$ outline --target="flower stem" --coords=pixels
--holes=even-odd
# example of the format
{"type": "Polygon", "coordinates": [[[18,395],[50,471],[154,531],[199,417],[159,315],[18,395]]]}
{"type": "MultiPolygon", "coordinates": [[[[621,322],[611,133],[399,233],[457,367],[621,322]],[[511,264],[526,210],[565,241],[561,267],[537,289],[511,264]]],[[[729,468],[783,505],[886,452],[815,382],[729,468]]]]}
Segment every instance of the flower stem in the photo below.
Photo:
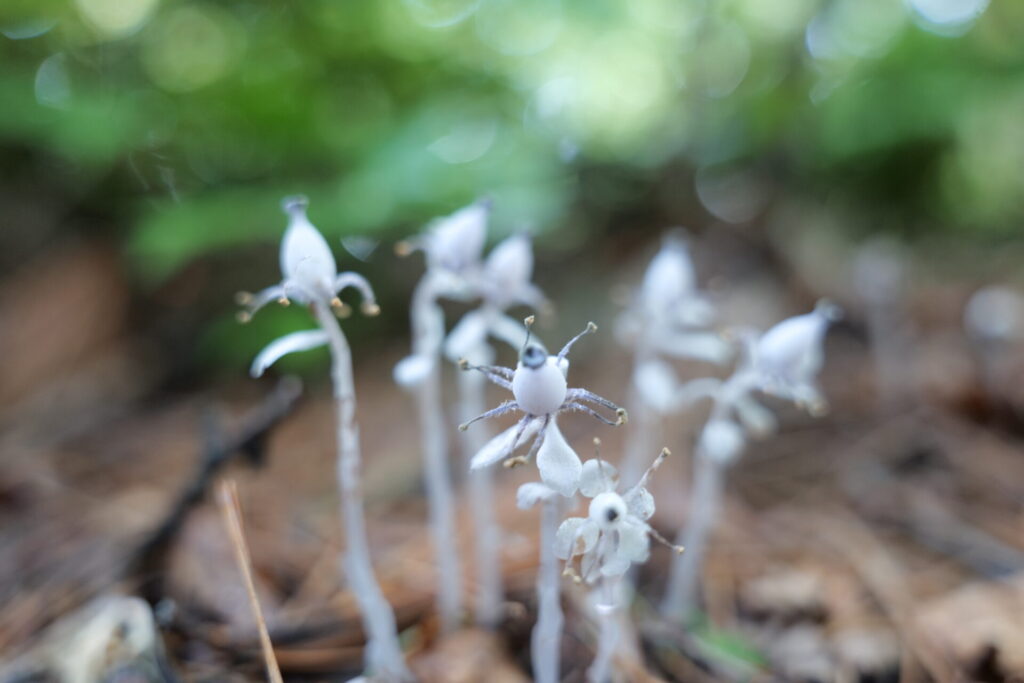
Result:
{"type": "Polygon", "coordinates": [[[449,632],[458,627],[461,611],[461,575],[454,520],[454,503],[448,459],[447,422],[442,408],[441,371],[440,355],[443,336],[443,315],[437,303],[429,273],[414,291],[411,311],[414,353],[435,359],[430,372],[416,388],[416,394],[421,433],[430,524],[437,567],[437,598],[442,630],[449,632]]]}
{"type": "Polygon", "coordinates": [[[560,497],[555,496],[543,502],[541,514],[540,561],[537,578],[538,618],[531,636],[532,667],[536,683],[555,683],[559,682],[561,637],[564,619],[560,602],[560,574],[555,553],[555,538],[561,515],[560,497]]]}
{"type": "MultiPolygon", "coordinates": [[[[475,614],[477,623],[485,627],[495,627],[502,618],[503,592],[501,566],[502,531],[495,513],[494,468],[480,468],[475,470],[470,470],[467,483],[473,523],[474,545],[478,590],[475,614]]],[[[459,372],[458,377],[461,419],[467,421],[486,411],[486,381],[484,376],[477,372],[459,372]]],[[[466,469],[469,470],[469,459],[486,444],[490,437],[486,426],[481,425],[466,433],[466,469]]],[[[481,344],[470,360],[480,365],[491,365],[495,354],[488,344],[481,344]]]]}
{"type": "Polygon", "coordinates": [[[395,616],[391,607],[383,595],[374,574],[369,549],[363,505],[361,479],[361,461],[358,426],[355,420],[356,404],[350,347],[333,313],[326,305],[315,303],[313,309],[320,325],[327,334],[332,360],[332,378],[336,410],[337,448],[337,473],[341,504],[340,511],[345,532],[346,548],[343,554],[342,565],[350,587],[360,607],[367,638],[365,661],[368,672],[383,681],[402,682],[413,679],[406,665],[398,639],[395,616]]]}
{"type": "Polygon", "coordinates": [[[679,622],[689,620],[693,612],[698,581],[701,571],[704,551],[710,531],[719,513],[723,488],[725,466],[721,463],[703,455],[698,451],[695,463],[697,468],[695,484],[686,526],[678,533],[677,542],[685,548],[685,552],[674,557],[666,593],[661,606],[662,615],[668,619],[679,622]]]}
{"type": "Polygon", "coordinates": [[[611,679],[613,663],[620,637],[619,624],[620,587],[617,581],[605,580],[600,588],[593,593],[591,597],[598,620],[599,628],[597,648],[593,662],[587,673],[587,683],[605,683],[611,679]]]}

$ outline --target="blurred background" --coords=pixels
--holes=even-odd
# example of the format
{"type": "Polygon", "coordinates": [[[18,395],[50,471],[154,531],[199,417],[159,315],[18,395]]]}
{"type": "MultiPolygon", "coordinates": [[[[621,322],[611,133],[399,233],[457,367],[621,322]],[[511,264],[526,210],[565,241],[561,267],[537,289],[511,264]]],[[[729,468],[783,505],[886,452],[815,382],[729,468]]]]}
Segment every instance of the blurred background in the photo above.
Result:
{"type": "MultiPolygon", "coordinates": [[[[212,441],[226,440],[275,386],[246,376],[253,355],[275,336],[310,324],[300,306],[266,312],[245,327],[236,323],[233,294],[278,282],[277,245],[286,222],[278,203],[288,193],[308,194],[311,218],[335,247],[341,267],[364,273],[378,290],[383,316],[349,321],[364,404],[368,492],[385,556],[429,572],[411,402],[390,380],[391,365],[408,351],[408,300],[423,260],[396,258],[392,244],[482,195],[495,200],[489,243],[520,229],[535,235],[536,280],[558,308],[541,333],[554,344],[592,318],[611,324],[667,227],[687,227],[702,282],[719,297],[726,322],[768,325],[829,295],[849,311],[831,338],[825,385],[833,415],[815,424],[798,415],[737,477],[734,535],[721,542],[725,596],[711,609],[714,629],[687,661],[661,657],[651,671],[668,680],[779,675],[816,681],[855,675],[1003,680],[1024,676],[1024,588],[989,583],[1024,569],[1024,471],[1017,453],[1024,431],[1013,343],[993,373],[962,330],[963,304],[980,285],[1020,284],[1024,211],[1024,3],[1014,0],[418,0],[269,2],[125,0],[5,0],[0,9],[0,491],[0,653],[37,653],[47,627],[111,586],[174,501],[212,441]],[[820,509],[838,487],[856,500],[827,534],[848,534],[898,568],[895,584],[849,567],[850,584],[821,586],[843,573],[792,538],[793,525],[761,555],[738,557],[758,526],[748,515],[786,501],[780,519],[802,518],[791,485],[820,509]],[[957,624],[963,657],[927,640],[908,611],[918,598],[964,600],[961,590],[980,590],[984,597],[934,609],[957,624]],[[860,509],[877,472],[834,475],[837,466],[878,456],[899,483],[934,495],[893,512],[901,487],[860,509]],[[892,276],[896,322],[872,322],[870,282],[892,276]],[[832,639],[846,617],[869,635],[852,643],[832,639]],[[879,323],[894,347],[877,355],[879,323]],[[757,570],[781,566],[766,590],[757,570]],[[847,664],[866,650],[875,668],[847,664]],[[811,674],[785,667],[824,660],[811,674]],[[772,633],[747,632],[751,614],[772,633]],[[882,254],[863,276],[864,253],[882,254]],[[933,526],[959,531],[936,542],[933,526]],[[982,633],[971,639],[966,614],[982,633]]],[[[234,463],[271,620],[302,649],[312,596],[333,595],[353,629],[352,603],[334,586],[331,451],[324,351],[285,358],[280,369],[301,374],[312,397],[276,429],[243,446],[264,469],[234,463]]],[[[128,590],[163,608],[170,660],[195,677],[259,672],[247,607],[222,589],[239,585],[214,507],[200,504],[153,567],[128,571],[128,590]],[[172,586],[149,587],[156,574],[169,575],[172,586]]],[[[578,353],[587,385],[618,400],[632,361],[610,333],[578,353]]],[[[334,620],[311,629],[334,650],[294,655],[291,671],[311,675],[357,669],[359,643],[334,620]]],[[[431,579],[425,577],[399,604],[399,615],[424,653],[436,650],[426,615],[431,579]]],[[[665,430],[673,449],[686,453],[700,412],[665,430]]],[[[508,625],[503,643],[519,658],[529,619],[508,625]]],[[[1020,339],[1020,302],[999,316],[1020,339]]],[[[525,557],[519,597],[528,603],[533,559],[525,557]]],[[[685,512],[680,501],[665,511],[666,534],[685,512]]],[[[661,590],[656,565],[650,571],[652,596],[661,590]]],[[[589,424],[570,435],[589,443],[589,424]]]]}

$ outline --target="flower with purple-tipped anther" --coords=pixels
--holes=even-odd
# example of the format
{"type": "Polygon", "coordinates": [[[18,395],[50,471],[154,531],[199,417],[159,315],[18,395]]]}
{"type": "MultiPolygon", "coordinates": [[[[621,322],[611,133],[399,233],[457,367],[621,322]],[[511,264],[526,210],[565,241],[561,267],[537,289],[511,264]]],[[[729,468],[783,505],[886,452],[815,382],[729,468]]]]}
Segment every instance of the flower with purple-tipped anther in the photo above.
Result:
{"type": "Polygon", "coordinates": [[[650,475],[670,453],[664,448],[638,483],[622,493],[618,492],[618,477],[616,469],[610,464],[598,458],[591,459],[583,464],[579,488],[580,494],[591,499],[587,517],[570,517],[561,524],[556,535],[556,555],[566,562],[565,574],[592,584],[602,577],[611,579],[623,576],[633,563],[642,563],[649,557],[650,537],[669,545],[648,523],[655,510],[654,498],[646,487],[650,475]],[[579,573],[573,568],[575,557],[580,557],[579,573]]]}
{"type": "Polygon", "coordinates": [[[564,412],[584,412],[609,425],[616,426],[626,423],[628,413],[620,406],[585,389],[567,387],[568,353],[574,343],[586,334],[596,331],[596,325],[588,323],[587,328],[568,342],[557,355],[549,355],[542,345],[529,339],[529,329],[533,322],[532,316],[525,320],[528,334],[516,369],[493,366],[474,366],[463,360],[459,365],[465,370],[479,370],[494,384],[513,392],[512,399],[460,426],[463,431],[478,420],[499,416],[518,411],[524,414],[517,424],[492,439],[471,460],[471,469],[486,467],[504,459],[507,467],[524,464],[535,456],[543,483],[563,496],[571,496],[577,490],[582,469],[582,462],[563,437],[556,423],[557,415],[564,412]],[[533,440],[526,456],[510,457],[517,448],[533,440]],[[607,418],[587,403],[614,411],[615,419],[607,418]]]}
{"type": "MultiPolygon", "coordinates": [[[[281,242],[280,261],[283,281],[254,294],[243,292],[238,295],[238,302],[246,308],[238,315],[240,322],[248,322],[254,313],[275,300],[283,306],[293,302],[306,305],[330,307],[340,317],[346,317],[352,310],[337,296],[345,289],[351,287],[357,289],[363,297],[361,309],[366,315],[375,315],[380,312],[372,288],[363,276],[353,272],[338,273],[334,257],[326,240],[307,217],[306,210],[308,203],[305,197],[287,197],[281,204],[290,221],[281,242]]],[[[315,348],[327,344],[327,334],[321,329],[294,332],[275,340],[258,354],[251,367],[251,374],[257,378],[271,365],[286,354],[315,348]]]]}

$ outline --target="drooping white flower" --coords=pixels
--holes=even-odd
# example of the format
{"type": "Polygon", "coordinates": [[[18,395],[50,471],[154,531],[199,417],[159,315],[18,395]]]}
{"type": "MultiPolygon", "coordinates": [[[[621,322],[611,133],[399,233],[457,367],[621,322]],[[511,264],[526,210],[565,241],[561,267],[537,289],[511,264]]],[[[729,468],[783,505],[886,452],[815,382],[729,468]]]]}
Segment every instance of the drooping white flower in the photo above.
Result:
{"type": "Polygon", "coordinates": [[[824,363],[824,340],[829,324],[840,317],[840,309],[826,301],[821,301],[812,312],[787,319],[777,324],[757,339],[750,350],[750,362],[759,378],[759,388],[766,393],[814,408],[823,401],[820,391],[817,387],[817,377],[824,363]]]}
{"type": "MultiPolygon", "coordinates": [[[[560,413],[573,411],[584,412],[607,424],[615,426],[626,423],[626,411],[610,401],[581,388],[569,388],[567,384],[568,353],[574,343],[583,336],[596,330],[596,325],[589,323],[586,329],[567,343],[557,355],[549,355],[539,343],[526,341],[516,369],[494,366],[475,366],[464,361],[459,365],[465,370],[479,370],[493,383],[512,392],[514,398],[460,426],[463,432],[474,422],[518,411],[525,414],[516,424],[492,439],[471,459],[471,469],[485,467],[510,457],[516,448],[532,440],[532,444],[526,456],[505,460],[508,467],[526,463],[536,455],[542,482],[564,496],[571,496],[577,490],[582,467],[578,456],[565,440],[557,426],[556,418],[560,413]],[[585,403],[590,403],[615,411],[615,421],[603,416],[585,403]]],[[[527,321],[527,330],[534,320],[531,316],[527,321]]]]}
{"type": "Polygon", "coordinates": [[[444,270],[459,274],[463,274],[479,265],[486,238],[487,224],[491,206],[490,201],[482,200],[464,207],[445,217],[438,219],[428,227],[428,231],[422,238],[422,247],[426,253],[429,268],[444,270]]]}
{"type": "MultiPolygon", "coordinates": [[[[247,322],[254,313],[273,301],[286,305],[291,302],[332,307],[339,316],[347,316],[351,309],[336,296],[349,286],[357,289],[363,297],[361,308],[366,315],[376,315],[379,311],[372,288],[363,276],[353,272],[338,273],[335,260],[327,242],[306,216],[307,200],[303,197],[288,197],[281,204],[290,221],[282,240],[279,259],[283,278],[281,283],[267,288],[255,294],[241,293],[238,297],[239,303],[247,307],[239,315],[240,321],[247,322]]],[[[287,354],[316,348],[327,343],[327,334],[319,329],[290,333],[271,343],[258,354],[250,369],[252,376],[259,377],[272,364],[287,354]]]]}

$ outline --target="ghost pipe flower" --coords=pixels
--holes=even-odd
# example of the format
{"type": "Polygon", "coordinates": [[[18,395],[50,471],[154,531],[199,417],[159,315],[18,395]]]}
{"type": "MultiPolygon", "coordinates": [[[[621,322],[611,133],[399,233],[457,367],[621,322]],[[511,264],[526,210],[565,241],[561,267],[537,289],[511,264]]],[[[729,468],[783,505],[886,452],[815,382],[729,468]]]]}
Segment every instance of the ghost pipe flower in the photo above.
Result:
{"type": "MultiPolygon", "coordinates": [[[[525,342],[526,333],[522,325],[504,313],[508,306],[524,304],[540,309],[547,305],[542,293],[530,282],[533,270],[533,257],[529,235],[518,234],[507,238],[492,249],[484,265],[478,288],[482,300],[478,308],[465,314],[448,335],[444,345],[444,353],[453,362],[464,358],[475,364],[488,365],[494,362],[495,352],[489,341],[492,336],[518,349],[525,342]]],[[[470,471],[467,481],[468,497],[474,513],[472,517],[477,591],[475,612],[477,623],[487,627],[495,627],[502,617],[503,595],[501,564],[501,530],[495,514],[494,473],[489,467],[470,471]]],[[[468,420],[486,410],[486,380],[481,373],[462,372],[458,374],[460,420],[468,420]]],[[[467,462],[492,436],[486,429],[477,429],[468,435],[464,444],[467,462]]]]}
{"type": "Polygon", "coordinates": [[[424,470],[433,545],[437,560],[438,608],[443,630],[450,631],[457,627],[461,614],[462,588],[460,563],[455,541],[454,502],[448,459],[447,424],[442,405],[440,358],[445,334],[444,314],[439,304],[439,298],[466,300],[473,298],[481,269],[480,259],[486,237],[486,225],[490,207],[489,202],[479,201],[432,223],[424,235],[399,245],[400,254],[422,249],[426,253],[427,270],[415,289],[410,309],[413,344],[412,354],[395,366],[394,375],[396,382],[415,392],[420,424],[424,470]]]}
{"type": "MultiPolygon", "coordinates": [[[[528,338],[522,349],[516,369],[494,366],[474,366],[465,361],[459,364],[465,370],[478,370],[493,383],[512,392],[513,398],[461,425],[459,429],[465,432],[470,425],[480,420],[501,416],[516,411],[525,413],[518,423],[492,439],[472,458],[471,469],[490,466],[502,459],[508,468],[527,463],[536,455],[542,481],[553,490],[567,498],[577,491],[582,465],[578,457],[565,440],[557,426],[556,416],[564,412],[583,412],[610,426],[620,426],[627,421],[627,411],[616,404],[585,389],[567,387],[568,354],[572,346],[582,337],[597,330],[595,323],[589,323],[584,331],[572,338],[557,355],[549,355],[542,345],[528,338]],[[515,449],[532,439],[532,445],[525,456],[510,458],[515,449]],[[587,404],[587,402],[615,412],[615,420],[602,415],[587,404]]],[[[528,332],[535,319],[531,315],[525,321],[528,332]]]]}
{"type": "Polygon", "coordinates": [[[619,318],[617,329],[620,340],[634,350],[634,365],[630,393],[634,422],[630,435],[623,466],[626,479],[635,479],[639,474],[645,459],[656,441],[660,418],[681,410],[675,400],[680,384],[670,359],[682,358],[723,364],[732,354],[731,346],[716,333],[708,329],[714,318],[714,309],[708,300],[697,288],[696,278],[687,246],[679,231],[673,231],[664,238],[662,246],[647,268],[639,291],[633,302],[619,318]]]}
{"type": "Polygon", "coordinates": [[[250,306],[249,315],[273,299],[291,300],[310,305],[321,329],[290,334],[272,343],[257,356],[251,373],[258,377],[272,363],[287,353],[328,345],[332,359],[332,376],[337,417],[337,472],[346,545],[342,563],[345,575],[360,607],[367,636],[366,657],[367,671],[387,682],[411,680],[398,640],[394,613],[384,597],[374,575],[370,558],[361,492],[359,434],[355,418],[356,407],[350,348],[334,313],[344,311],[335,295],[345,287],[354,286],[364,294],[363,310],[370,314],[378,312],[371,287],[363,277],[354,273],[337,274],[334,258],[325,240],[305,215],[305,198],[288,198],[283,205],[290,220],[281,247],[283,282],[256,295],[239,297],[250,306]]]}
{"type": "Polygon", "coordinates": [[[753,397],[757,391],[791,401],[815,415],[821,415],[828,407],[815,381],[824,359],[823,342],[829,323],[840,316],[839,308],[822,300],[812,312],[782,321],[762,335],[748,329],[740,332],[741,357],[732,375],[724,381],[713,379],[696,380],[682,387],[676,400],[686,405],[707,396],[712,400],[712,409],[696,444],[696,478],[686,525],[680,532],[679,540],[687,549],[686,554],[674,560],[661,611],[669,619],[686,619],[690,616],[707,537],[718,513],[722,491],[725,468],[738,458],[746,446],[748,435],[759,436],[769,433],[777,427],[774,415],[753,397]]]}
{"type": "Polygon", "coordinates": [[[588,674],[590,683],[602,683],[610,678],[612,662],[618,643],[616,615],[620,605],[620,581],[632,564],[645,562],[649,555],[650,537],[681,552],[682,547],[672,546],[647,523],[655,509],[654,499],[646,487],[650,476],[670,453],[664,448],[638,482],[622,494],[618,493],[618,477],[614,467],[598,457],[584,462],[580,482],[580,493],[591,500],[587,517],[569,517],[559,527],[556,534],[555,555],[566,562],[563,574],[590,585],[596,585],[593,595],[600,622],[597,654],[588,674]],[[578,573],[575,568],[576,557],[580,558],[578,573]]]}

